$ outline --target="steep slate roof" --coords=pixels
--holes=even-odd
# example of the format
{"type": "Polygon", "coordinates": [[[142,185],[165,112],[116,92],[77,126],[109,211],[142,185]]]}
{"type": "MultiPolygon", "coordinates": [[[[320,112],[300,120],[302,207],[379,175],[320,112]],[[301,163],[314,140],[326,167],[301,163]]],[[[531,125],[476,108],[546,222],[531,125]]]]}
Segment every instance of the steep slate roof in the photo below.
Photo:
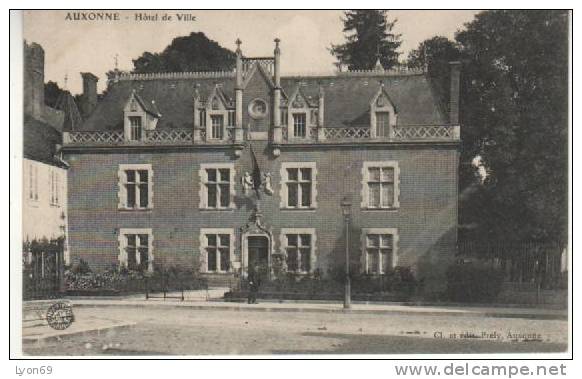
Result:
{"type": "MultiPolygon", "coordinates": [[[[344,74],[333,76],[303,77],[281,77],[281,83],[284,93],[288,98],[293,94],[298,86],[310,103],[316,105],[319,94],[319,87],[323,86],[325,102],[324,118],[326,127],[369,126],[369,104],[380,88],[380,82],[384,83],[385,89],[398,111],[398,125],[448,124],[445,110],[440,106],[440,102],[427,77],[421,74],[384,75],[371,73],[367,76],[344,74]]],[[[157,128],[191,128],[193,121],[193,97],[197,88],[202,101],[206,101],[216,84],[221,85],[221,91],[230,99],[234,98],[234,77],[214,77],[212,78],[158,78],[123,80],[112,84],[94,112],[82,126],[82,130],[107,130],[123,128],[123,109],[133,90],[148,104],[155,99],[155,104],[162,116],[159,120],[157,128]]]]}
{"type": "Polygon", "coordinates": [[[25,116],[23,127],[23,157],[29,159],[55,165],[60,165],[62,164],[53,158],[56,152],[56,144],[62,144],[62,140],[61,133],[48,124],[33,118],[30,116],[25,116]]]}
{"type": "Polygon", "coordinates": [[[64,121],[62,127],[64,131],[71,131],[78,130],[83,122],[82,117],[77,106],[75,101],[73,97],[69,91],[64,91],[59,97],[55,105],[55,109],[63,111],[64,115],[64,121]]]}

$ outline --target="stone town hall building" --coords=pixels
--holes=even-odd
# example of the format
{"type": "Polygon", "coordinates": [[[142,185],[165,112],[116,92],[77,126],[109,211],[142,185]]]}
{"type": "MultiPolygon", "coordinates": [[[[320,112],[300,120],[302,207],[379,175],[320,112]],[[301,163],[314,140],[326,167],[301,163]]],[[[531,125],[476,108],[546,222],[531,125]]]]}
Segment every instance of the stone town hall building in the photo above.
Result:
{"type": "MultiPolygon", "coordinates": [[[[80,129],[64,133],[64,157],[68,163],[69,251],[74,262],[82,259],[96,269],[119,265],[150,270],[173,266],[190,267],[212,276],[231,276],[257,264],[272,268],[274,261],[285,261],[288,272],[303,274],[345,267],[345,228],[340,204],[345,197],[352,201],[350,256],[353,269],[378,275],[396,266],[413,266],[421,277],[428,277],[454,255],[456,244],[459,128],[458,111],[460,65],[451,63],[450,103],[444,107],[437,98],[429,78],[422,72],[386,71],[379,65],[371,71],[339,72],[330,76],[280,76],[281,53],[277,39],[273,57],[245,58],[238,45],[235,71],[119,75],[111,80],[106,94],[80,129]]],[[[96,91],[96,77],[86,74],[85,89],[96,91]]]]}

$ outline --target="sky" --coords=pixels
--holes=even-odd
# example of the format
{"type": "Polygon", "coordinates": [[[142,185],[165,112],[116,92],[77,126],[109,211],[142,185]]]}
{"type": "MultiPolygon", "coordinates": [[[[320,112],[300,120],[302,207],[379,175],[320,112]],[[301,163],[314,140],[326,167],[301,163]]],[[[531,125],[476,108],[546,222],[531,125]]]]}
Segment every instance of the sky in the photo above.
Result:
{"type": "MultiPolygon", "coordinates": [[[[224,47],[235,50],[235,39],[240,38],[243,42],[241,47],[245,56],[273,56],[274,38],[281,38],[281,71],[283,75],[293,73],[333,72],[335,59],[328,50],[331,44],[343,43],[344,39],[341,11],[147,11],[117,11],[119,20],[67,20],[68,11],[24,11],[23,34],[26,41],[39,43],[45,49],[45,81],[54,81],[76,94],[82,91],[81,72],[91,72],[100,78],[98,86],[100,92],[106,87],[106,72],[114,68],[116,54],[120,71],[133,69],[132,59],[139,57],[144,51],[161,52],[175,37],[201,31],[224,47]],[[157,16],[157,20],[135,20],[137,15],[157,16]],[[185,14],[191,16],[178,20],[177,14],[185,14]],[[170,20],[165,20],[164,15],[172,16],[170,20]]],[[[402,59],[422,41],[436,35],[453,38],[456,31],[472,20],[477,11],[451,10],[444,11],[394,10],[388,13],[390,19],[398,19],[392,32],[403,35],[400,50],[402,59]]]]}

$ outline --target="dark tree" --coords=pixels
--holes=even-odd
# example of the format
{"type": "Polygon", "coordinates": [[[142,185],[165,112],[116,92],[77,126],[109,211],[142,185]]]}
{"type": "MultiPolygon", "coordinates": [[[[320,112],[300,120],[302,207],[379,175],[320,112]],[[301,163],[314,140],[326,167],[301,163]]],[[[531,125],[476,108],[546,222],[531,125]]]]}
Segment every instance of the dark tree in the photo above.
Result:
{"type": "Polygon", "coordinates": [[[398,64],[398,60],[399,54],[396,50],[400,47],[401,43],[399,34],[393,34],[392,30],[397,20],[388,21],[387,18],[388,11],[382,10],[354,10],[345,12],[345,16],[342,20],[344,24],[344,32],[346,36],[346,43],[338,45],[332,45],[330,51],[337,59],[339,63],[347,65],[349,70],[365,70],[373,68],[378,58],[385,69],[389,69],[398,64]]]}
{"type": "Polygon", "coordinates": [[[411,51],[408,56],[407,62],[407,66],[412,69],[427,70],[443,107],[446,109],[450,95],[450,67],[449,63],[453,61],[458,61],[462,58],[459,45],[443,36],[437,36],[420,43],[417,49],[411,51]]]}
{"type": "Polygon", "coordinates": [[[188,36],[178,37],[172,40],[171,44],[165,48],[163,52],[159,53],[144,52],[139,58],[133,60],[134,68],[133,73],[173,72],[233,70],[234,69],[236,57],[234,52],[222,47],[216,42],[209,39],[201,32],[196,33],[192,33],[188,36]]]}
{"type": "Polygon", "coordinates": [[[461,95],[461,121],[460,226],[475,226],[459,234],[464,238],[512,242],[533,241],[565,245],[567,241],[568,121],[568,13],[564,11],[514,11],[487,11],[479,14],[456,35],[456,43],[437,37],[424,42],[409,55],[409,65],[414,68],[427,64],[431,75],[448,75],[446,66],[450,60],[461,59],[463,63],[461,95]],[[483,183],[476,184],[475,168],[470,164],[475,156],[482,157],[487,176],[483,183]]]}
{"type": "Polygon", "coordinates": [[[45,104],[50,107],[54,108],[60,95],[66,91],[62,90],[57,83],[52,81],[50,81],[44,84],[44,90],[45,104]]]}

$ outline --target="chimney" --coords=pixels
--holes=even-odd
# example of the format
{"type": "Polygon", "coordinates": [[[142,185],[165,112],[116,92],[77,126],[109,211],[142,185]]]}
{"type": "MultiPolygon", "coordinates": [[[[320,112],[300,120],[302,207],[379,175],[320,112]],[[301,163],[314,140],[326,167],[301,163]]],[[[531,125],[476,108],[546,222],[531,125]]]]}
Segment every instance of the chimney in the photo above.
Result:
{"type": "Polygon", "coordinates": [[[97,87],[98,77],[97,77],[91,73],[81,73],[82,78],[83,82],[83,89],[81,109],[84,118],[86,118],[92,113],[95,108],[97,104],[97,87]]]}
{"type": "Polygon", "coordinates": [[[24,62],[25,66],[24,75],[24,112],[32,116],[37,119],[41,119],[43,115],[45,106],[44,103],[44,62],[45,54],[43,48],[38,44],[32,42],[29,46],[25,41],[24,50],[24,62]]]}
{"type": "Polygon", "coordinates": [[[449,123],[452,125],[459,125],[459,108],[460,86],[461,62],[457,61],[453,62],[449,62],[450,68],[450,88],[449,111],[449,123]]]}

